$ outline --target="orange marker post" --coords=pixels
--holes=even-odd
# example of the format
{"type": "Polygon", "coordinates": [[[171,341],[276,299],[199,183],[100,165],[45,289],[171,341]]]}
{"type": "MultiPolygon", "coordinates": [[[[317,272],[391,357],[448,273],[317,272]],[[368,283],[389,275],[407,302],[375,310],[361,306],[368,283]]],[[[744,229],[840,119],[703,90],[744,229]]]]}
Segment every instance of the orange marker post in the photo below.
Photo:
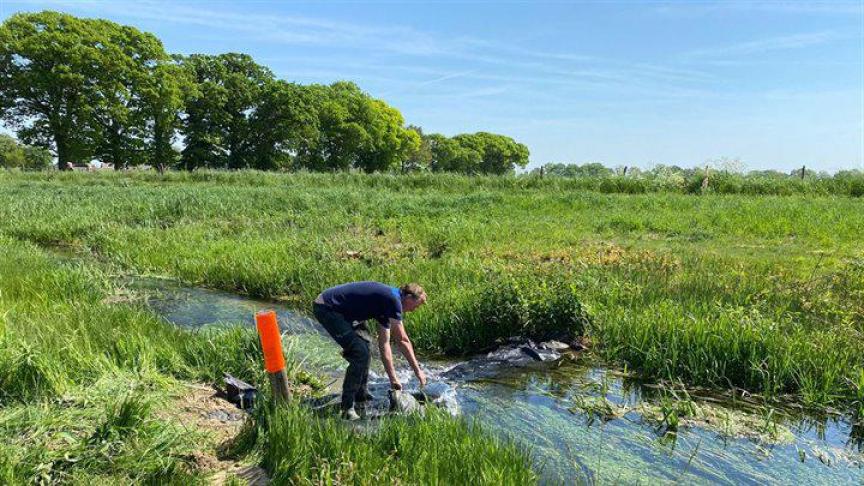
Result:
{"type": "Polygon", "coordinates": [[[282,349],[281,338],[275,312],[271,310],[258,312],[255,317],[257,329],[260,337],[264,358],[265,368],[269,375],[274,396],[277,400],[286,401],[290,398],[290,394],[285,366],[285,361],[282,349]]]}

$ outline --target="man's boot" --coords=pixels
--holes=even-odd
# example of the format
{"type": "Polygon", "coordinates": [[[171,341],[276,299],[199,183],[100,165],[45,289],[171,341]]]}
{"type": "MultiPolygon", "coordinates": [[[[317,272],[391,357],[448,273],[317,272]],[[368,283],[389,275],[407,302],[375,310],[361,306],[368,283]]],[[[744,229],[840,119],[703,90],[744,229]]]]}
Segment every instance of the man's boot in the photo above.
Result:
{"type": "Polygon", "coordinates": [[[349,421],[355,421],[360,420],[360,417],[355,410],[354,407],[353,407],[343,410],[342,414],[342,418],[349,421]]]}

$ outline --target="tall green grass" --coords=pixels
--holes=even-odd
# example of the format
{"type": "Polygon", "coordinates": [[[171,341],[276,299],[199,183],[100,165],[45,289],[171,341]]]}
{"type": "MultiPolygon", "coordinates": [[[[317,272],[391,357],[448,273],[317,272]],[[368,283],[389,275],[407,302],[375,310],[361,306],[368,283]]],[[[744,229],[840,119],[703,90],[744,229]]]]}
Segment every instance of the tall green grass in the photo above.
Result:
{"type": "MultiPolygon", "coordinates": [[[[203,431],[190,430],[168,420],[159,411],[175,406],[173,397],[184,392],[178,381],[187,380],[217,383],[227,371],[253,383],[266,384],[256,333],[248,328],[213,329],[194,333],[174,328],[143,308],[111,299],[113,284],[100,266],[61,260],[30,244],[0,236],[0,473],[1,484],[95,484],[207,484],[210,480],[193,459],[204,443],[203,431]]],[[[250,447],[245,453],[252,459],[265,450],[265,463],[276,484],[341,482],[350,468],[352,482],[368,484],[385,473],[413,475],[418,478],[445,483],[460,482],[474,471],[490,482],[530,481],[534,477],[525,453],[462,422],[438,416],[386,424],[380,434],[356,436],[346,431],[339,420],[315,418],[295,404],[284,410],[262,405],[248,429],[265,447],[250,447]],[[329,452],[356,463],[332,462],[330,469],[312,471],[312,465],[290,466],[300,450],[286,450],[284,445],[314,440],[307,431],[318,430],[329,439],[329,452]],[[382,469],[358,444],[375,445],[387,460],[387,467],[382,469]],[[400,444],[416,453],[401,457],[400,444]],[[433,441],[446,436],[448,444],[433,441]]],[[[295,384],[310,383],[307,372],[299,369],[289,353],[289,376],[295,384]]],[[[322,450],[319,459],[328,457],[322,450]]]]}
{"type": "Polygon", "coordinates": [[[796,190],[784,197],[709,193],[697,196],[681,191],[587,191],[580,181],[440,175],[272,174],[249,172],[197,172],[185,174],[0,174],[0,234],[45,245],[71,245],[125,271],[169,274],[185,281],[288,302],[304,310],[323,288],[349,280],[372,279],[393,283],[418,281],[428,289],[429,304],[407,318],[413,340],[427,354],[471,354],[511,335],[565,339],[587,332],[603,354],[653,377],[774,394],[794,393],[815,404],[848,403],[855,399],[847,383],[862,369],[862,278],[864,199],[826,195],[833,191],[796,190]]]}
{"type": "Polygon", "coordinates": [[[478,424],[469,423],[464,419],[455,419],[438,410],[428,409],[425,417],[415,416],[384,418],[380,422],[354,428],[346,427],[344,422],[331,416],[317,416],[307,408],[294,404],[287,407],[272,408],[266,405],[259,408],[256,418],[238,438],[235,453],[255,451],[262,456],[263,464],[276,484],[441,484],[523,485],[536,483],[537,477],[525,452],[507,441],[484,433],[478,424]]]}
{"type": "Polygon", "coordinates": [[[169,172],[164,174],[148,171],[124,173],[100,173],[98,179],[90,174],[72,173],[64,171],[26,172],[8,170],[0,172],[0,177],[23,179],[30,181],[72,181],[89,185],[109,185],[119,179],[151,184],[210,183],[235,186],[302,187],[309,186],[372,189],[395,191],[426,189],[451,192],[461,192],[479,190],[521,190],[590,191],[608,194],[638,194],[661,193],[694,194],[789,195],[845,196],[858,197],[864,196],[864,174],[860,171],[847,171],[828,177],[809,175],[802,179],[798,177],[779,177],[712,171],[707,189],[702,189],[704,177],[700,172],[691,176],[648,174],[624,176],[616,175],[597,177],[539,177],[534,174],[513,176],[469,176],[445,173],[401,174],[369,174],[343,173],[329,174],[300,172],[291,174],[250,171],[217,171],[169,172]]]}

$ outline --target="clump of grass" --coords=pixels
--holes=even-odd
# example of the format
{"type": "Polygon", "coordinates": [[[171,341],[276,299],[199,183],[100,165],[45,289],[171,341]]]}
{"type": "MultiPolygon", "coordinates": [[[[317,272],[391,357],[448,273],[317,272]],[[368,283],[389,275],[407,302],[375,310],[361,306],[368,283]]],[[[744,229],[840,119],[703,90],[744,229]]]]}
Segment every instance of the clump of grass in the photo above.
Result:
{"type": "Polygon", "coordinates": [[[560,275],[550,275],[545,278],[490,277],[489,281],[479,284],[432,311],[420,313],[418,322],[412,326],[412,336],[423,348],[449,354],[460,354],[475,352],[508,337],[519,336],[524,338],[569,340],[583,333],[588,319],[577,294],[566,278],[560,275]]]}
{"type": "Polygon", "coordinates": [[[188,459],[197,442],[194,435],[156,417],[153,412],[153,404],[167,399],[159,387],[139,382],[136,375],[123,374],[101,379],[88,388],[81,388],[59,400],[39,401],[0,408],[0,433],[4,438],[0,451],[0,482],[8,484],[43,483],[59,484],[104,481],[110,483],[170,483],[197,484],[203,482],[188,459]]]}
{"type": "Polygon", "coordinates": [[[241,441],[247,449],[259,450],[263,457],[263,464],[276,484],[321,484],[325,483],[378,484],[385,482],[393,484],[532,484],[538,481],[527,454],[509,442],[484,433],[478,425],[455,419],[437,410],[429,409],[424,417],[416,416],[387,418],[372,426],[373,430],[353,429],[337,418],[316,415],[307,408],[294,404],[283,407],[272,407],[264,403],[257,411],[255,423],[248,426],[245,438],[241,441]]]}

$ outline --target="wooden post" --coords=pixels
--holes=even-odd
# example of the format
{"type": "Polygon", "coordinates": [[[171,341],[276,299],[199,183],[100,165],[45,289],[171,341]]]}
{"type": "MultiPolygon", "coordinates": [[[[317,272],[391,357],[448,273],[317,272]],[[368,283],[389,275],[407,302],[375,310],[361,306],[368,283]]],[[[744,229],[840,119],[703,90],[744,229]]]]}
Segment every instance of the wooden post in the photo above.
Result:
{"type": "Polygon", "coordinates": [[[801,179],[803,180],[805,178],[805,174],[806,166],[802,166],[801,173],[801,179]]]}
{"type": "Polygon", "coordinates": [[[285,402],[290,398],[287,376],[285,369],[285,363],[276,315],[273,310],[257,312],[256,317],[256,325],[260,338],[264,356],[265,368],[268,373],[273,391],[274,398],[278,401],[285,402]]]}

